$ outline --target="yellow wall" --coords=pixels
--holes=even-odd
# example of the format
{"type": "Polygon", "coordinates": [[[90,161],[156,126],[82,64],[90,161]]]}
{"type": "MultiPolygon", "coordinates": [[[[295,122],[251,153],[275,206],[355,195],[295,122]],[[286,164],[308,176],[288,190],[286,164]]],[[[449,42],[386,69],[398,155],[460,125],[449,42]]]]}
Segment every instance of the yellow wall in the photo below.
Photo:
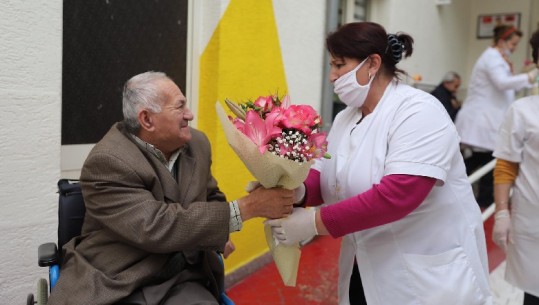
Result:
{"type": "MultiPolygon", "coordinates": [[[[229,199],[234,199],[245,195],[244,187],[253,178],[228,145],[215,112],[215,102],[227,98],[237,101],[243,101],[274,93],[287,93],[287,86],[273,8],[271,0],[231,0],[229,5],[214,32],[200,59],[200,71],[198,117],[198,128],[207,134],[212,144],[213,154],[213,173],[219,182],[219,186],[229,199]]],[[[263,232],[262,219],[258,218],[246,222],[241,232],[231,234],[231,238],[236,246],[237,251],[225,261],[226,272],[229,273],[268,251],[263,232]]]]}

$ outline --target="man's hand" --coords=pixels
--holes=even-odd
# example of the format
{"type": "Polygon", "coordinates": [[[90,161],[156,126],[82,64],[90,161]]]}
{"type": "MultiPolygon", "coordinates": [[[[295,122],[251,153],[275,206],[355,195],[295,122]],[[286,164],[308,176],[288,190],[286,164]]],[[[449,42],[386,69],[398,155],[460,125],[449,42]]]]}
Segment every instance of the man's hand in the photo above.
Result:
{"type": "MultiPolygon", "coordinates": [[[[302,202],[304,198],[306,193],[306,189],[304,184],[302,183],[298,188],[294,189],[294,203],[297,204],[302,202]]],[[[257,188],[261,186],[260,182],[256,181],[250,181],[245,188],[246,192],[250,193],[257,188]]]]}
{"type": "Polygon", "coordinates": [[[248,195],[239,199],[238,204],[242,220],[245,221],[254,217],[263,217],[272,219],[285,217],[292,213],[294,198],[294,191],[281,188],[273,188],[267,189],[261,186],[251,190],[248,195]]]}
{"type": "Polygon", "coordinates": [[[492,238],[495,244],[499,246],[505,253],[506,251],[508,242],[513,243],[511,231],[511,223],[509,210],[505,209],[496,212],[495,217],[495,222],[493,230],[493,234],[492,238]]]}
{"type": "Polygon", "coordinates": [[[273,236],[280,242],[286,245],[292,245],[313,237],[318,234],[315,221],[316,210],[313,208],[294,208],[293,214],[285,218],[271,220],[267,220],[266,223],[271,226],[273,236]]]}
{"type": "Polygon", "coordinates": [[[226,259],[231,253],[235,251],[235,247],[232,241],[230,240],[229,239],[225,245],[225,248],[223,253],[223,257],[226,259]]]}

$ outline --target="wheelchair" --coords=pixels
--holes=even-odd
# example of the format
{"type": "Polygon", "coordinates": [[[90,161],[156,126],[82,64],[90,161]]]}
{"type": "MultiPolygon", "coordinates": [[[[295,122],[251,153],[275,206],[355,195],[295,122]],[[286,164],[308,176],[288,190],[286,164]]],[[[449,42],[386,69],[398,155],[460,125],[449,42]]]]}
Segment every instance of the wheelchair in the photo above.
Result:
{"type": "MultiPolygon", "coordinates": [[[[27,297],[27,305],[46,305],[48,300],[49,293],[54,287],[60,275],[60,271],[62,262],[61,251],[62,247],[74,237],[80,235],[85,213],[85,207],[79,183],[75,180],[61,179],[58,182],[59,203],[58,201],[58,240],[57,244],[51,242],[43,244],[38,247],[38,265],[41,267],[49,267],[49,272],[48,281],[44,278],[38,278],[36,294],[30,293],[27,297]]],[[[228,297],[224,291],[223,286],[220,301],[220,305],[234,305],[234,302],[228,297]]]]}

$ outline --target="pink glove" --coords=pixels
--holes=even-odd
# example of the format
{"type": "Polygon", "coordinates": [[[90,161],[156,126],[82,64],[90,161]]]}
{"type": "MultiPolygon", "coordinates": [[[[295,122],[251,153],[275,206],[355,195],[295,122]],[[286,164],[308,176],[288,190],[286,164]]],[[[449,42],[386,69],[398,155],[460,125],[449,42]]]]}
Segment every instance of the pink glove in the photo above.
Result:
{"type": "Polygon", "coordinates": [[[492,238],[495,244],[499,246],[505,253],[506,251],[508,242],[514,243],[513,242],[511,231],[511,223],[509,210],[506,209],[498,211],[495,215],[495,222],[493,230],[493,234],[492,238]]]}

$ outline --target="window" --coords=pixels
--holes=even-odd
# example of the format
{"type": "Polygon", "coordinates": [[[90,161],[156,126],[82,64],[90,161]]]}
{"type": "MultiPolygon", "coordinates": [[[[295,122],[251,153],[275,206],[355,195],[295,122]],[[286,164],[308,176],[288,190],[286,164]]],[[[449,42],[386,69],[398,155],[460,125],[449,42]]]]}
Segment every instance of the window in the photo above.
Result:
{"type": "Polygon", "coordinates": [[[120,0],[88,1],[84,0],[63,0],[63,52],[62,75],[62,172],[79,169],[89,150],[88,146],[99,141],[115,122],[119,121],[123,118],[121,100],[123,85],[132,76],[150,70],[164,72],[175,81],[186,94],[187,15],[187,0],[140,0],[136,1],[120,0]],[[80,150],[80,145],[86,145],[80,150]]]}

